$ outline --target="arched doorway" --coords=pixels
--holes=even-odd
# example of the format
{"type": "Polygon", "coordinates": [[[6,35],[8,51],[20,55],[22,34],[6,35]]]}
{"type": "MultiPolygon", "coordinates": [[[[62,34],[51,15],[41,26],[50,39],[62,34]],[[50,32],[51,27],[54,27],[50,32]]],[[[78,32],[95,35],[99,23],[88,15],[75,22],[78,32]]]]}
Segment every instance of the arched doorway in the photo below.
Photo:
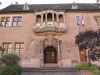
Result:
{"type": "Polygon", "coordinates": [[[49,46],[45,48],[44,51],[44,63],[57,63],[57,52],[56,48],[52,46],[49,46]]]}

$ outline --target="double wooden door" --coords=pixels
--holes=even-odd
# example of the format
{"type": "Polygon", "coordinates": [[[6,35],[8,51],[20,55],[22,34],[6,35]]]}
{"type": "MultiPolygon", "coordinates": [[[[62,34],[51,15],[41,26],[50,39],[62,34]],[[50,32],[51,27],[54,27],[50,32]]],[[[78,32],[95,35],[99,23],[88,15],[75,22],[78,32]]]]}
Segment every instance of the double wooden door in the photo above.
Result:
{"type": "Polygon", "coordinates": [[[49,46],[45,48],[44,53],[44,63],[57,63],[57,51],[53,46],[49,46]]]}

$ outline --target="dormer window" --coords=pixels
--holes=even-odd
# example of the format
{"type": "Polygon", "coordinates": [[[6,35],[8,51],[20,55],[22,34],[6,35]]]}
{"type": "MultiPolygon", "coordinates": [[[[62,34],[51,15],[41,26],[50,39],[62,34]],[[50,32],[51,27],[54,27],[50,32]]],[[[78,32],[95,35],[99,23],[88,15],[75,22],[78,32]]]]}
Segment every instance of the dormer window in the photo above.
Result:
{"type": "Polygon", "coordinates": [[[23,10],[29,10],[29,7],[27,3],[23,6],[23,10]]]}
{"type": "Polygon", "coordinates": [[[73,2],[71,10],[72,9],[78,9],[78,7],[76,3],[74,2],[73,2]]]}
{"type": "Polygon", "coordinates": [[[37,15],[36,19],[36,23],[40,23],[41,21],[41,15],[37,15]]]}

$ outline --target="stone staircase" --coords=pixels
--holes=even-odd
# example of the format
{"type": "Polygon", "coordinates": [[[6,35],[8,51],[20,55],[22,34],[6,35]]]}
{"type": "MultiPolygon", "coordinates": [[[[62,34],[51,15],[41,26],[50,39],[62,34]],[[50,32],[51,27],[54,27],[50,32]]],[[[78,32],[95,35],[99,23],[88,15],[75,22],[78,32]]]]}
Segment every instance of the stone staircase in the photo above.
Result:
{"type": "Polygon", "coordinates": [[[41,69],[37,68],[24,68],[22,74],[23,75],[78,75],[78,73],[76,69],[74,68],[39,68],[41,69]]]}

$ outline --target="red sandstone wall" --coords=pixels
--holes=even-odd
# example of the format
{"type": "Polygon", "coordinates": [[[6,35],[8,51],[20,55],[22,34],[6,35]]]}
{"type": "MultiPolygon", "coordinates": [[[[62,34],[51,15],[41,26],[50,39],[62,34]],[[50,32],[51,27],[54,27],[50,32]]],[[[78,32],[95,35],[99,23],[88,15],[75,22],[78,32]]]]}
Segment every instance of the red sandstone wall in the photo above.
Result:
{"type": "MultiPolygon", "coordinates": [[[[14,42],[24,42],[25,44],[25,49],[22,55],[21,54],[22,60],[22,65],[28,67],[40,67],[41,65],[41,60],[39,59],[43,58],[41,56],[41,52],[42,46],[40,42],[40,41],[45,39],[46,38],[48,37],[46,36],[38,36],[34,35],[34,33],[32,29],[32,27],[35,23],[35,18],[36,18],[34,14],[35,13],[19,13],[15,14],[11,13],[13,14],[0,14],[0,16],[15,16],[19,15],[22,16],[23,20],[22,18],[22,27],[0,27],[0,45],[2,45],[2,42],[12,42],[14,45],[14,42]],[[32,41],[35,41],[35,43],[31,45],[32,41]]],[[[55,37],[59,40],[61,40],[61,61],[60,59],[61,64],[60,66],[65,67],[67,67],[65,66],[70,67],[75,64],[80,62],[78,49],[77,46],[76,47],[74,40],[75,42],[75,36],[79,33],[79,29],[76,25],[75,18],[75,16],[83,16],[85,25],[86,25],[86,29],[92,29],[90,28],[97,29],[96,24],[96,22],[94,20],[94,16],[96,15],[100,15],[100,13],[92,12],[83,12],[85,13],[78,12],[80,13],[76,12],[68,12],[65,14],[66,20],[66,24],[68,27],[67,31],[64,35],[55,37]],[[71,62],[74,61],[74,63],[71,62]]],[[[85,30],[83,29],[85,28],[81,29],[81,30],[85,30]]],[[[14,47],[13,48],[14,50],[14,47]]]]}

